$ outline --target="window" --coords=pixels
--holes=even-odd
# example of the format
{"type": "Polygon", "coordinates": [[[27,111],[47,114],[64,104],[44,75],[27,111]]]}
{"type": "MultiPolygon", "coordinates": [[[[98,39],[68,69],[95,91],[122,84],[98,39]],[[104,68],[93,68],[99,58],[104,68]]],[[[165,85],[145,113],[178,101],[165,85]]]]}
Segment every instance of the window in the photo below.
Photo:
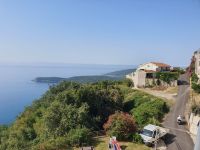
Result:
{"type": "Polygon", "coordinates": [[[143,135],[150,137],[152,137],[153,132],[149,130],[144,129],[142,132],[143,135]]]}

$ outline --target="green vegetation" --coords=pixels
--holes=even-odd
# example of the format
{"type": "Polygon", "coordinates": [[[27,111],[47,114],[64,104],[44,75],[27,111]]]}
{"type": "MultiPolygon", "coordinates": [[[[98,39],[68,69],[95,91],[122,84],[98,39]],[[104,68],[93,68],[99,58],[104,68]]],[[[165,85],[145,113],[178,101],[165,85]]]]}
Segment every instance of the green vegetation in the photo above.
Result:
{"type": "Polygon", "coordinates": [[[34,81],[40,83],[58,83],[64,81],[72,82],[87,83],[92,83],[102,81],[109,80],[113,81],[117,81],[121,80],[125,78],[125,74],[126,75],[130,73],[135,71],[135,69],[129,69],[125,70],[122,70],[109,73],[102,75],[85,76],[78,76],[66,78],[54,77],[38,77],[32,81],[34,81]]]}
{"type": "Polygon", "coordinates": [[[191,78],[192,83],[197,83],[199,79],[197,75],[194,73],[192,73],[191,78]]]}
{"type": "Polygon", "coordinates": [[[198,80],[199,80],[198,76],[194,73],[192,73],[191,78],[192,85],[192,89],[197,93],[200,93],[200,84],[198,84],[198,80]]]}
{"type": "Polygon", "coordinates": [[[143,140],[141,136],[137,133],[136,133],[134,134],[133,135],[133,142],[135,143],[142,144],[143,142],[143,140]]]}
{"type": "Polygon", "coordinates": [[[53,86],[38,100],[34,102],[31,106],[26,108],[24,112],[17,117],[16,121],[8,127],[2,126],[0,128],[0,150],[52,150],[73,149],[73,147],[77,147],[85,145],[90,145],[94,143],[94,132],[102,130],[105,123],[107,123],[109,133],[116,134],[118,139],[129,139],[129,137],[133,137],[132,133],[136,133],[136,126],[141,127],[153,121],[157,123],[161,120],[164,114],[168,109],[164,101],[155,97],[136,90],[132,90],[129,86],[131,86],[129,81],[125,80],[121,81],[105,81],[88,84],[84,84],[69,82],[63,82],[55,86],[53,86]],[[123,129],[124,134],[120,135],[116,132],[119,129],[123,129]],[[113,117],[117,117],[116,121],[110,121],[108,120],[113,117]],[[128,121],[127,128],[123,128],[127,123],[128,121]],[[132,134],[126,134],[128,130],[132,134]],[[114,129],[112,131],[109,125],[114,129]],[[129,128],[133,126],[135,128],[129,128]]]}
{"type": "Polygon", "coordinates": [[[196,115],[200,115],[200,106],[196,104],[193,104],[192,108],[192,112],[196,115]]]}
{"type": "Polygon", "coordinates": [[[200,93],[200,84],[194,83],[192,83],[192,88],[196,93],[200,93]]]}
{"type": "Polygon", "coordinates": [[[169,111],[169,107],[167,106],[166,102],[161,99],[142,92],[136,91],[130,91],[125,98],[126,102],[124,104],[124,111],[127,112],[131,113],[134,117],[139,128],[143,128],[146,125],[150,123],[160,125],[159,122],[161,122],[161,121],[164,116],[164,114],[168,112],[169,111]]]}
{"type": "MultiPolygon", "coordinates": [[[[119,142],[122,149],[123,150],[150,150],[150,148],[142,144],[133,143],[132,141],[122,141],[124,142],[119,142]]],[[[108,149],[108,145],[109,137],[103,137],[105,136],[101,137],[103,136],[96,138],[96,142],[92,145],[96,145],[94,146],[95,150],[106,150],[108,149]]],[[[75,150],[80,150],[80,148],[75,148],[75,150]]]]}
{"type": "Polygon", "coordinates": [[[128,140],[132,139],[132,135],[136,132],[136,125],[134,120],[132,116],[127,113],[117,112],[116,113],[110,116],[109,115],[108,121],[104,124],[104,128],[106,132],[107,130],[108,135],[111,136],[115,135],[118,139],[119,140],[128,140]]]}
{"type": "MultiPolygon", "coordinates": [[[[200,92],[200,84],[198,83],[199,79],[197,75],[193,72],[191,76],[191,82],[192,86],[191,86],[194,91],[199,94],[200,92]]],[[[191,108],[193,113],[197,115],[200,115],[200,105],[195,103],[191,106],[193,107],[191,108]]]]}
{"type": "Polygon", "coordinates": [[[134,109],[133,107],[132,113],[133,115],[136,119],[138,126],[142,128],[145,125],[149,124],[153,124],[160,125],[159,123],[162,119],[165,113],[167,113],[169,110],[166,104],[167,103],[158,99],[153,99],[155,100],[148,101],[142,104],[136,108],[134,109]]]}
{"type": "MultiPolygon", "coordinates": [[[[179,74],[178,72],[158,72],[156,73],[156,77],[158,80],[159,83],[159,80],[163,81],[169,84],[170,84],[171,80],[172,81],[178,80],[179,74]]],[[[158,83],[157,83],[158,85],[160,84],[158,83]]]]}
{"type": "Polygon", "coordinates": [[[185,74],[186,72],[184,68],[178,67],[174,67],[173,70],[173,72],[178,72],[180,74],[185,74]]]}
{"type": "Polygon", "coordinates": [[[34,80],[35,82],[42,83],[58,83],[64,81],[72,82],[85,83],[94,83],[99,81],[103,81],[107,80],[112,81],[117,81],[123,79],[120,77],[115,77],[103,75],[98,75],[100,76],[79,76],[67,78],[51,77],[38,77],[35,79],[34,80]]]}

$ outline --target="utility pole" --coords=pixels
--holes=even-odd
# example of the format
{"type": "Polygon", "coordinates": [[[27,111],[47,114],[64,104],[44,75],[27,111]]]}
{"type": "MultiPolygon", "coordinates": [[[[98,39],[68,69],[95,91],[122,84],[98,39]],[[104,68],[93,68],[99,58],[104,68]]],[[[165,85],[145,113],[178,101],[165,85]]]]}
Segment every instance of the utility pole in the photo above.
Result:
{"type": "Polygon", "coordinates": [[[156,131],[155,140],[154,146],[155,150],[157,150],[157,146],[159,139],[158,131],[156,131]]]}
{"type": "Polygon", "coordinates": [[[198,127],[197,136],[195,145],[194,150],[200,150],[200,122],[199,120],[198,127]]]}

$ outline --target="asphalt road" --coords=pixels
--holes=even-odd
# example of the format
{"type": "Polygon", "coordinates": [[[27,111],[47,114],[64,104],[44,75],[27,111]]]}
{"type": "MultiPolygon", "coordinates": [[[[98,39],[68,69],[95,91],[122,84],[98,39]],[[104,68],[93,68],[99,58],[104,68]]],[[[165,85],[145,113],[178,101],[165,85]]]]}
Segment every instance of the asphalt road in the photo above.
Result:
{"type": "Polygon", "coordinates": [[[185,85],[179,85],[178,93],[175,104],[174,105],[170,112],[167,116],[163,124],[163,126],[170,129],[170,133],[171,134],[167,135],[165,142],[167,146],[167,150],[193,150],[194,148],[194,144],[190,136],[186,127],[187,126],[182,125],[178,125],[176,121],[178,115],[184,115],[186,104],[189,98],[189,88],[188,75],[186,74],[183,75],[182,74],[179,80],[183,81],[183,84],[185,85]]]}

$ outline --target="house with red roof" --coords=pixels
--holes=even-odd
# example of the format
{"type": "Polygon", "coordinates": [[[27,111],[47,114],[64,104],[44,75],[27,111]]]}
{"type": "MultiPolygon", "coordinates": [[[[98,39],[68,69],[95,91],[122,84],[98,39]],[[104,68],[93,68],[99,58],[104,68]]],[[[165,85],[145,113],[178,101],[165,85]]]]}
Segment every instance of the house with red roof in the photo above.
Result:
{"type": "Polygon", "coordinates": [[[156,77],[156,73],[159,72],[168,72],[172,70],[173,69],[172,66],[169,65],[164,63],[158,62],[148,62],[150,63],[146,63],[139,66],[136,71],[130,74],[126,75],[126,78],[130,79],[134,82],[134,86],[137,88],[144,87],[147,85],[147,81],[149,85],[153,83],[149,83],[149,81],[153,82],[154,81],[150,79],[155,79],[156,77]]]}

